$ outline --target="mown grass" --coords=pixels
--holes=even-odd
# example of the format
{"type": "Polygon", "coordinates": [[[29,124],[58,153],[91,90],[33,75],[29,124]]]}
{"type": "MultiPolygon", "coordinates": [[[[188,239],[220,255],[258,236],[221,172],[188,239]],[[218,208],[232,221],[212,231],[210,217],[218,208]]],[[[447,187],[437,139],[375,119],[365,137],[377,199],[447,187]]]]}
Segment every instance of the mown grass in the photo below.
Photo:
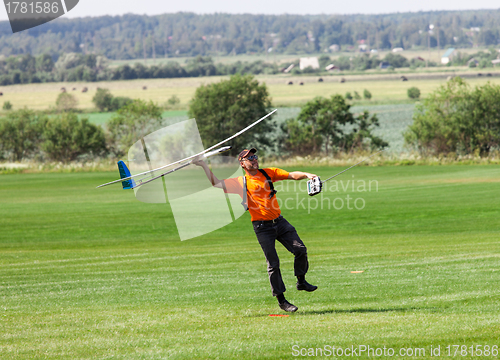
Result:
{"type": "MultiPolygon", "coordinates": [[[[499,275],[500,173],[498,166],[416,166],[412,167],[359,167],[328,185],[323,194],[324,209],[307,209],[307,202],[315,200],[292,186],[298,182],[282,182],[278,194],[281,200],[291,199],[283,213],[296,228],[308,247],[311,266],[308,279],[320,288],[314,293],[299,293],[294,288],[293,257],[278,245],[289,300],[299,306],[299,311],[286,318],[268,317],[281,312],[270,293],[264,259],[249,222],[248,214],[222,229],[193,240],[179,241],[170,207],[164,204],[146,204],[135,201],[132,193],[115,188],[93,189],[96,185],[115,179],[116,173],[50,174],[22,174],[0,175],[0,351],[2,359],[88,359],[93,358],[172,359],[273,359],[292,358],[292,345],[309,348],[331,345],[344,347],[363,344],[375,347],[425,347],[428,359],[430,345],[475,344],[500,345],[499,275]],[[326,199],[346,198],[348,194],[353,199],[364,198],[365,206],[363,210],[326,208],[326,199]],[[372,192],[361,192],[360,181],[372,181],[372,192]],[[363,274],[350,274],[354,270],[364,270],[363,274]],[[348,181],[356,180],[354,191],[348,181]]],[[[341,168],[303,168],[325,178],[341,168]]]]}

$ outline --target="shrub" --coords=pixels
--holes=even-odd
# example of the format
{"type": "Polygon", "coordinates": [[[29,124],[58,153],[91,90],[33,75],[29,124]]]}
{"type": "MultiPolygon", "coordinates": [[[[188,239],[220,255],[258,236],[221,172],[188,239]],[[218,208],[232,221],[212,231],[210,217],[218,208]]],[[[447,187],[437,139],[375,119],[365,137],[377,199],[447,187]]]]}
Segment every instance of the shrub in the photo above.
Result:
{"type": "Polygon", "coordinates": [[[500,90],[500,86],[489,83],[472,89],[460,77],[456,77],[428,96],[423,103],[418,105],[414,115],[414,122],[404,134],[406,143],[416,148],[421,152],[436,155],[454,152],[458,154],[470,154],[477,153],[481,155],[487,155],[494,149],[500,147],[500,90]]]}
{"type": "Polygon", "coordinates": [[[172,95],[167,101],[168,105],[173,106],[174,106],[180,103],[180,99],[175,95],[172,95]]]}
{"type": "MultiPolygon", "coordinates": [[[[251,75],[243,76],[234,74],[230,79],[198,87],[193,98],[190,103],[188,117],[196,118],[201,137],[206,146],[214,144],[223,139],[232,135],[269,112],[271,103],[266,85],[262,84],[251,75]]],[[[233,147],[232,154],[235,155],[250,144],[254,146],[260,145],[269,146],[268,135],[272,128],[268,119],[249,131],[234,139],[231,144],[233,147]]]]}
{"type": "Polygon", "coordinates": [[[409,67],[410,65],[408,59],[401,55],[400,54],[388,53],[383,59],[383,61],[385,61],[389,63],[393,68],[409,67]]]}
{"type": "Polygon", "coordinates": [[[109,143],[110,151],[117,156],[123,155],[131,145],[142,137],[157,129],[161,126],[162,120],[161,114],[162,114],[161,108],[152,102],[146,102],[142,100],[134,100],[120,109],[116,113],[110,120],[107,125],[109,133],[109,143]]]}
{"type": "Polygon", "coordinates": [[[57,161],[66,162],[77,160],[79,156],[85,155],[98,156],[104,155],[107,151],[104,132],[101,127],[90,123],[86,118],[80,120],[76,114],[72,113],[63,113],[63,114],[52,118],[47,122],[43,134],[43,142],[40,147],[45,153],[49,159],[57,161]]]}
{"type": "Polygon", "coordinates": [[[9,101],[5,101],[3,105],[3,110],[7,110],[6,111],[13,109],[11,108],[13,107],[11,102],[9,101]]]}
{"type": "Polygon", "coordinates": [[[39,150],[39,145],[42,140],[42,135],[43,129],[48,119],[47,115],[38,114],[31,110],[25,109],[9,112],[5,119],[0,119],[0,157],[6,158],[12,161],[19,161],[34,156],[39,150]]]}
{"type": "Polygon", "coordinates": [[[419,99],[420,95],[421,94],[419,89],[416,87],[412,87],[407,90],[407,94],[410,99],[419,99]]]}
{"type": "Polygon", "coordinates": [[[102,112],[111,110],[113,97],[109,90],[108,89],[104,89],[98,88],[92,100],[92,101],[98,109],[102,112]]]}
{"type": "Polygon", "coordinates": [[[350,92],[346,92],[345,97],[345,99],[350,100],[354,99],[353,98],[350,92]]]}
{"type": "Polygon", "coordinates": [[[369,100],[373,97],[372,96],[371,92],[366,89],[365,89],[363,93],[364,99],[369,100]]]}
{"type": "Polygon", "coordinates": [[[74,95],[65,92],[61,93],[60,93],[56,101],[56,106],[58,110],[63,111],[70,111],[75,110],[78,104],[78,101],[74,95]]]}
{"type": "Polygon", "coordinates": [[[132,103],[133,101],[134,100],[128,97],[113,97],[111,101],[110,108],[109,110],[114,111],[116,111],[132,103]]]}
{"type": "Polygon", "coordinates": [[[361,100],[361,98],[360,94],[356,91],[354,91],[354,99],[357,100],[361,100]]]}
{"type": "Polygon", "coordinates": [[[349,152],[355,149],[374,149],[389,146],[386,142],[372,134],[373,127],[379,126],[376,115],[371,115],[366,111],[356,116],[349,111],[351,107],[341,95],[335,95],[330,98],[317,97],[305,104],[302,108],[297,119],[289,119],[282,125],[283,135],[280,142],[284,150],[293,154],[300,154],[301,156],[318,153],[324,148],[326,156],[330,149],[334,152],[344,151],[349,152]]]}

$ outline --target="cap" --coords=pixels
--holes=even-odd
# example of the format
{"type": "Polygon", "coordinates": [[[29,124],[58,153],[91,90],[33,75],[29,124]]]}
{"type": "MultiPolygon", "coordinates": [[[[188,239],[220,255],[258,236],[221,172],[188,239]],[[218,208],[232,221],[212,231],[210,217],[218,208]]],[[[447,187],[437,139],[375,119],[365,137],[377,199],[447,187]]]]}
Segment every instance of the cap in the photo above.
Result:
{"type": "Polygon", "coordinates": [[[251,150],[245,149],[243,151],[242,150],[238,156],[238,161],[240,161],[244,158],[250,153],[254,153],[254,155],[257,151],[257,149],[253,148],[249,149],[251,150]]]}

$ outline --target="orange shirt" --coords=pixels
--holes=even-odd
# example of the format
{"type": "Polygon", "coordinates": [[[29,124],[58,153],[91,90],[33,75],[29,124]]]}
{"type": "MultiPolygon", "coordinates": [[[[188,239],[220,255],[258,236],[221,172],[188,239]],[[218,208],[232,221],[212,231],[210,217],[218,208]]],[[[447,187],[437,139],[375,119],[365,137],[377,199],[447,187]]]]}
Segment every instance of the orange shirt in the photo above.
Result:
{"type": "MultiPolygon", "coordinates": [[[[252,221],[258,221],[273,220],[280,216],[281,212],[275,195],[270,200],[269,196],[271,191],[267,183],[264,175],[259,171],[256,175],[252,176],[247,174],[247,202],[252,221]]],[[[243,176],[234,178],[224,180],[225,188],[225,192],[230,193],[238,194],[243,198],[243,176]]],[[[289,172],[276,168],[266,168],[264,169],[273,182],[288,179],[289,172]]]]}

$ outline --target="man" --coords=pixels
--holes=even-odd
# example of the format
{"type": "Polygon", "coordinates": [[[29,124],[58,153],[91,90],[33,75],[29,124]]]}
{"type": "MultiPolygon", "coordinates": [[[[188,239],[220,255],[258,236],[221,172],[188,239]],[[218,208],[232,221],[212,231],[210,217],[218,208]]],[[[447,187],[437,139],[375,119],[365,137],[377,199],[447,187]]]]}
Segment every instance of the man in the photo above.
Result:
{"type": "Polygon", "coordinates": [[[318,287],[308,283],[305,279],[308,267],[307,249],[294,228],[287,220],[283,218],[277,201],[272,183],[281,180],[289,179],[293,180],[312,179],[317,175],[298,171],[290,172],[276,168],[259,169],[257,152],[255,148],[242,150],[238,157],[241,166],[245,172],[245,176],[229,179],[222,181],[218,180],[203,161],[195,161],[194,164],[202,167],[213,186],[224,189],[225,192],[240,194],[243,199],[243,205],[249,210],[255,233],[264,253],[267,263],[267,268],[273,296],[277,297],[280,308],[288,312],[295,312],[298,308],[286,300],[284,296],[286,289],[280,272],[279,259],[275,246],[275,240],[281,242],[283,246],[295,256],[294,263],[294,273],[298,280],[296,286],[297,290],[304,290],[310,292],[315,291],[318,287]]]}

